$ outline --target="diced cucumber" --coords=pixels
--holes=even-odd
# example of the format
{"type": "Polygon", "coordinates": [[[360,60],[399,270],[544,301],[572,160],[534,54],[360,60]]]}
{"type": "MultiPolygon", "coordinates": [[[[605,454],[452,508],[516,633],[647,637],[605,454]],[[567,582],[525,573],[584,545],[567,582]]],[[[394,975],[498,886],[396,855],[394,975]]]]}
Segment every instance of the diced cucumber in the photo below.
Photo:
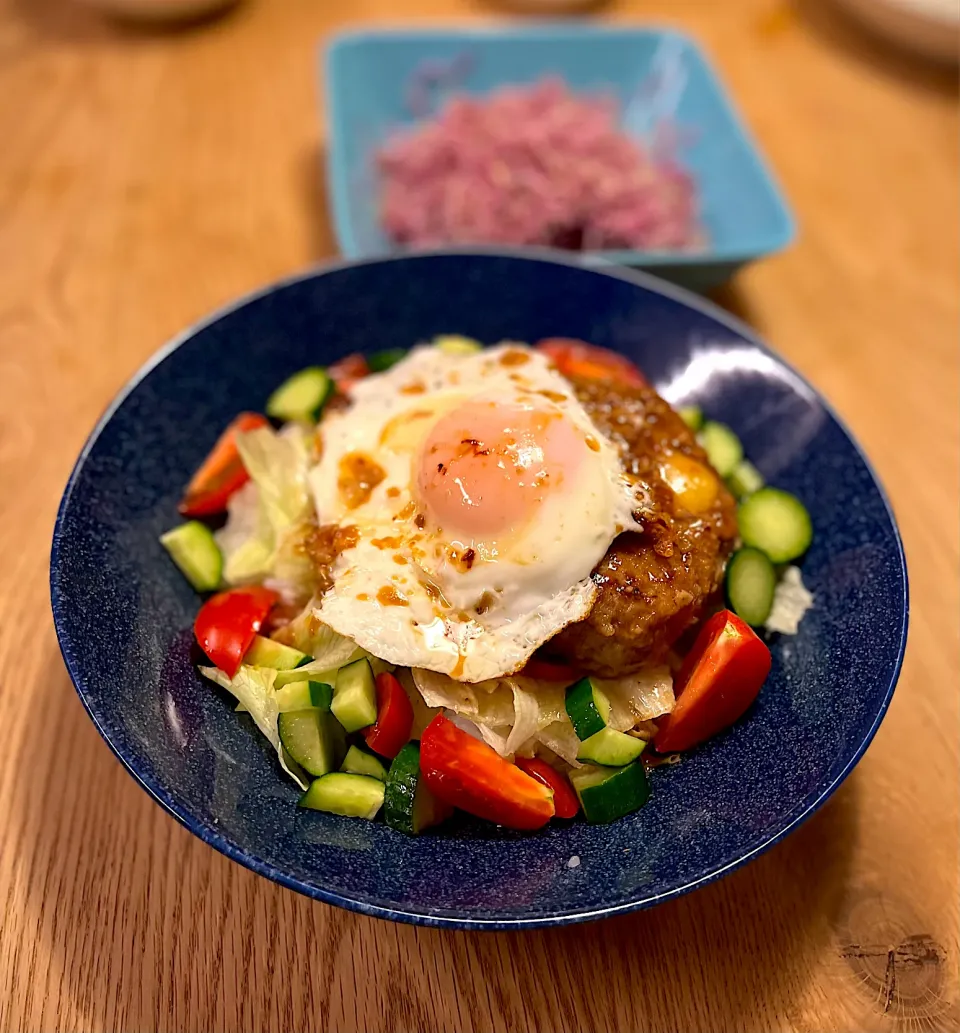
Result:
{"type": "Polygon", "coordinates": [[[466,355],[481,351],[482,344],[474,339],[459,335],[449,335],[439,335],[433,339],[433,345],[446,355],[466,355]]]}
{"type": "Polygon", "coordinates": [[[699,439],[712,466],[723,479],[729,477],[743,458],[743,448],[739,439],[729,427],[724,424],[712,421],[707,421],[700,432],[699,439]]]}
{"type": "Polygon", "coordinates": [[[210,529],[204,523],[194,520],[183,524],[163,534],[159,540],[180,570],[195,589],[200,592],[211,591],[219,587],[223,569],[223,556],[210,529]]]}
{"type": "Polygon", "coordinates": [[[280,712],[310,709],[316,709],[329,712],[331,706],[333,691],[332,685],[323,682],[303,680],[289,683],[279,689],[275,690],[275,698],[280,712]]]}
{"type": "Polygon", "coordinates": [[[412,741],[403,747],[392,762],[387,776],[384,809],[385,820],[390,827],[411,835],[418,835],[427,828],[440,823],[449,815],[450,809],[443,804],[430,792],[420,774],[420,748],[418,743],[412,741]]]}
{"type": "Polygon", "coordinates": [[[363,775],[335,772],[316,779],[300,799],[299,806],[349,817],[358,817],[372,820],[384,803],[384,784],[376,779],[363,775]]]}
{"type": "Polygon", "coordinates": [[[785,563],[802,555],[808,548],[812,540],[812,526],[809,514],[803,504],[793,495],[780,489],[765,487],[753,494],[740,505],[738,511],[738,522],[743,544],[759,549],[775,564],[785,563]]]}
{"type": "Polygon", "coordinates": [[[606,727],[582,742],[577,755],[578,759],[609,767],[622,767],[638,759],[646,745],[645,741],[608,727],[606,727]]]}
{"type": "Polygon", "coordinates": [[[726,574],[726,586],[728,598],[735,613],[752,626],[762,626],[771,612],[777,580],[776,570],[768,557],[757,549],[748,547],[737,551],[730,560],[726,574]]]}
{"type": "Polygon", "coordinates": [[[728,487],[736,498],[742,499],[754,493],[764,486],[764,478],[756,468],[747,460],[742,460],[728,478],[728,487]]]}
{"type": "Polygon", "coordinates": [[[272,393],[266,404],[266,414],[274,418],[285,421],[311,421],[316,420],[334,389],[333,381],[322,367],[308,367],[291,376],[272,393]]]}
{"type": "Polygon", "coordinates": [[[403,359],[407,354],[407,350],[400,348],[394,348],[376,352],[368,356],[367,360],[368,366],[371,372],[381,372],[387,370],[403,359]]]}
{"type": "Polygon", "coordinates": [[[353,732],[373,724],[377,717],[377,706],[374,676],[370,665],[366,658],[362,658],[341,668],[337,673],[333,700],[331,708],[334,715],[346,731],[353,732]]]}
{"type": "Polygon", "coordinates": [[[356,746],[351,745],[341,766],[340,770],[347,773],[362,775],[378,779],[382,782],[386,782],[388,773],[386,767],[377,756],[356,746]]]}
{"type": "Polygon", "coordinates": [[[308,773],[315,776],[320,776],[337,770],[346,753],[346,739],[342,728],[330,714],[316,708],[282,713],[278,717],[278,733],[282,744],[293,759],[308,773]]]}
{"type": "Polygon", "coordinates": [[[311,659],[307,655],[296,649],[257,634],[242,661],[245,665],[271,668],[278,671],[294,669],[311,659]]]}
{"type": "Polygon", "coordinates": [[[607,823],[613,821],[641,808],[649,797],[649,787],[642,763],[636,762],[620,768],[584,767],[571,773],[570,779],[579,798],[587,821],[591,823],[607,823]]]}
{"type": "Polygon", "coordinates": [[[578,738],[584,740],[605,728],[609,719],[610,704],[607,698],[590,677],[586,677],[566,688],[565,707],[578,738]]]}
{"type": "Polygon", "coordinates": [[[680,408],[678,412],[681,417],[690,429],[696,433],[703,427],[704,419],[702,410],[699,406],[693,405],[680,408]]]}

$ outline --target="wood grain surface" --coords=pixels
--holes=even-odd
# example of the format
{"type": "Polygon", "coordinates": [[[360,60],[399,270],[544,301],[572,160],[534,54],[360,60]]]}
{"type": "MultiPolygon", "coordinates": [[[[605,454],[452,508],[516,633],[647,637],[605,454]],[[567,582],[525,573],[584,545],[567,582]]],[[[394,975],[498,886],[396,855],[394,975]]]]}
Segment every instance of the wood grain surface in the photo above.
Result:
{"type": "Polygon", "coordinates": [[[383,21],[492,17],[498,9],[473,0],[252,0],[227,18],[180,33],[153,33],[115,26],[74,0],[0,0],[0,888],[0,1030],[477,1030],[812,1031],[960,1030],[958,983],[958,493],[960,413],[958,394],[958,136],[956,80],[949,72],[921,68],[869,41],[821,0],[636,0],[608,5],[605,16],[674,22],[699,36],[727,80],[797,210],[801,238],[788,253],[748,270],[719,299],[754,325],[826,393],[867,448],[891,494],[906,542],[912,589],[911,641],[896,697],[872,748],[833,801],[788,840],[727,880],[649,912],[582,927],[525,934],[463,934],[402,927],[333,909],[274,886],[213,852],[160,811],[113,759],[74,695],[58,653],[49,610],[47,576],[50,534],[60,492],[86,435],[114,392],[168,335],[236,295],[334,253],[318,161],[324,141],[315,88],[316,41],[345,23],[383,21]]]}

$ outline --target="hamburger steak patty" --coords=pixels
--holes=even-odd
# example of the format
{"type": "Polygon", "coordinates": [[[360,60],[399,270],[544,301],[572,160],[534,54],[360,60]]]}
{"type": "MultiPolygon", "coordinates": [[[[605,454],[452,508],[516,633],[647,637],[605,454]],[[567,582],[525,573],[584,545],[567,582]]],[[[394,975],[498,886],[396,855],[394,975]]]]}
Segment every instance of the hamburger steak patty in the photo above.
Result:
{"type": "Polygon", "coordinates": [[[637,387],[605,381],[570,378],[578,398],[596,426],[619,450],[625,471],[637,483],[638,507],[635,515],[644,530],[620,534],[591,574],[599,589],[592,611],[585,619],[562,630],[543,651],[600,677],[615,677],[663,660],[680,634],[699,618],[706,602],[719,586],[737,531],[734,500],[718,477],[718,496],[706,510],[695,515],[682,508],[661,473],[660,464],[672,454],[681,453],[708,466],[706,455],[680,416],[650,387],[637,387]]]}

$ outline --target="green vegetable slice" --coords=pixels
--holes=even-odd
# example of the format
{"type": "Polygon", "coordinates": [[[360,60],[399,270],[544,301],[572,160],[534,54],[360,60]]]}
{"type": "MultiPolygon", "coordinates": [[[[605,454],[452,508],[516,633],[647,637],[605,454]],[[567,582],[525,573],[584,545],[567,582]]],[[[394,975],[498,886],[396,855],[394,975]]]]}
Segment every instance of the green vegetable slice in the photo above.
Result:
{"type": "Polygon", "coordinates": [[[777,580],[776,570],[768,557],[757,549],[747,547],[737,551],[729,562],[726,575],[727,594],[732,608],[745,622],[753,626],[762,626],[771,612],[777,580]]]}
{"type": "Polygon", "coordinates": [[[167,532],[160,537],[160,542],[195,590],[202,592],[214,590],[220,585],[223,568],[223,557],[211,531],[205,524],[194,520],[183,524],[167,532]]]}
{"type": "Polygon", "coordinates": [[[707,421],[700,432],[699,439],[712,466],[723,479],[729,477],[743,458],[743,448],[741,442],[732,430],[724,424],[713,421],[707,421]]]}
{"type": "Polygon", "coordinates": [[[330,714],[317,709],[280,713],[278,720],[278,732],[281,743],[292,758],[310,775],[321,776],[338,768],[346,753],[346,742],[343,730],[330,714]]]}
{"type": "Polygon", "coordinates": [[[308,367],[291,376],[272,393],[266,404],[266,414],[281,421],[315,421],[334,390],[334,385],[332,380],[322,367],[308,367]]]}
{"type": "Polygon", "coordinates": [[[738,522],[741,536],[744,544],[760,550],[775,564],[786,563],[802,555],[809,547],[813,537],[812,525],[808,511],[796,496],[780,489],[765,487],[754,493],[738,507],[738,522]]]}
{"type": "Polygon", "coordinates": [[[351,744],[341,767],[341,771],[375,778],[382,782],[386,782],[388,774],[387,769],[380,759],[372,753],[351,744]]]}
{"type": "Polygon", "coordinates": [[[610,712],[610,702],[591,677],[586,677],[566,689],[565,707],[578,738],[584,741],[607,726],[610,712]]]}
{"type": "Polygon", "coordinates": [[[637,761],[623,767],[615,768],[584,767],[571,773],[570,780],[579,798],[587,821],[593,823],[609,823],[641,808],[649,797],[649,786],[642,764],[637,761]]]}
{"type": "Polygon", "coordinates": [[[349,817],[358,817],[371,820],[376,816],[384,802],[384,784],[377,779],[362,775],[339,772],[334,772],[316,779],[300,799],[299,806],[349,817]]]}

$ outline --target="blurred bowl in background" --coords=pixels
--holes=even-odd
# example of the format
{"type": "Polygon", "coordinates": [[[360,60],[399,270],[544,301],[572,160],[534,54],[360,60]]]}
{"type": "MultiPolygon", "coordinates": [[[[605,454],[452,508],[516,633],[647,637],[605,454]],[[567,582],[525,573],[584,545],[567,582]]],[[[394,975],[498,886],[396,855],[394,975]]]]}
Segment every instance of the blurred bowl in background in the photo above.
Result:
{"type": "MultiPolygon", "coordinates": [[[[608,27],[579,23],[502,29],[464,28],[442,31],[363,31],[338,34],[327,47],[323,86],[327,108],[327,182],[335,231],[342,254],[351,259],[380,256],[404,250],[387,237],[380,224],[381,186],[375,165],[376,152],[395,130],[417,123],[407,103],[411,84],[429,66],[459,66],[455,87],[442,89],[434,99],[434,109],[453,94],[485,95],[503,86],[534,83],[557,75],[574,91],[608,91],[619,103],[623,131],[647,144],[662,127],[682,138],[678,162],[694,176],[707,245],[698,251],[585,250],[574,253],[591,266],[627,265],[648,270],[696,291],[718,286],[744,264],[786,247],[794,236],[793,218],[757,147],[732,106],[719,79],[694,42],[677,32],[654,28],[608,27]]],[[[457,241],[456,247],[484,241],[457,241]]]]}
{"type": "Polygon", "coordinates": [[[946,62],[957,62],[960,58],[960,3],[956,0],[838,0],[853,16],[898,47],[912,51],[920,56],[946,62]]]}
{"type": "Polygon", "coordinates": [[[82,0],[86,5],[98,8],[110,14],[127,19],[155,22],[172,22],[192,19],[212,14],[236,5],[239,0],[82,0]]]}

